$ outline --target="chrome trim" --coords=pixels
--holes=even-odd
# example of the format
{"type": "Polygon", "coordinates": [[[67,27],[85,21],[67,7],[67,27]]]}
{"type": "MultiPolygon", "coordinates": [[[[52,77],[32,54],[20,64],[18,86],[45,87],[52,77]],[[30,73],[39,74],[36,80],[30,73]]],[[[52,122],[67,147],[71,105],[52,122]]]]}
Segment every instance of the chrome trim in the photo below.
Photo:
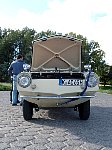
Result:
{"type": "Polygon", "coordinates": [[[20,96],[20,98],[25,99],[74,99],[87,98],[93,98],[96,96],[20,96]]]}

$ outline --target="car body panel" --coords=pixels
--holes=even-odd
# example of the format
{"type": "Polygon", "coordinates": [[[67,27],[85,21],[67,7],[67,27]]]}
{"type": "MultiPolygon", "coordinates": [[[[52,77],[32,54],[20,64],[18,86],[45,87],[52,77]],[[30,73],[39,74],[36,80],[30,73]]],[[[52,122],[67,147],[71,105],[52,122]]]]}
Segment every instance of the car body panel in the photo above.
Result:
{"type": "Polygon", "coordinates": [[[98,84],[93,87],[88,87],[88,83],[87,83],[89,79],[89,71],[85,72],[81,72],[81,41],[79,40],[67,37],[60,36],[57,36],[41,40],[34,42],[33,47],[33,51],[32,62],[31,71],[27,72],[23,72],[18,75],[17,87],[21,98],[38,105],[38,107],[74,107],[86,101],[95,96],[95,93],[98,89],[98,84]],[[21,75],[27,75],[30,79],[31,77],[31,84],[26,87],[25,88],[19,85],[18,83],[21,75]],[[67,81],[69,80],[74,83],[70,84],[60,84],[60,81],[63,79],[67,81]],[[77,84],[79,83],[81,79],[81,84],[77,84]],[[77,75],[78,73],[79,77],[78,79],[77,75]],[[76,79],[76,84],[75,82],[76,79]]]}

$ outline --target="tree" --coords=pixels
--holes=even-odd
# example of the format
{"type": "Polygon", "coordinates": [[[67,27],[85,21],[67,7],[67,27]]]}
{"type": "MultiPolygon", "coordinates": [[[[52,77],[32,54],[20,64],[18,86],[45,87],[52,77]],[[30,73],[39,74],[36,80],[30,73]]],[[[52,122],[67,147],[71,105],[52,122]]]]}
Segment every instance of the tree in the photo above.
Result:
{"type": "Polygon", "coordinates": [[[32,46],[32,42],[34,39],[36,31],[34,29],[30,29],[26,27],[22,31],[18,30],[5,29],[2,32],[0,29],[0,65],[1,63],[0,68],[1,68],[0,79],[1,81],[5,81],[6,78],[3,78],[3,74],[4,76],[8,76],[7,71],[8,68],[10,64],[15,58],[18,53],[21,53],[24,57],[25,58],[27,63],[31,63],[31,58],[32,46]],[[4,69],[5,71],[5,72],[3,71],[4,69]]]}
{"type": "Polygon", "coordinates": [[[109,74],[109,79],[111,80],[109,80],[111,87],[112,85],[112,66],[110,66],[108,76],[109,74]]]}
{"type": "Polygon", "coordinates": [[[56,33],[56,32],[48,30],[46,32],[42,31],[42,32],[36,34],[35,36],[35,40],[39,38],[45,37],[49,37],[49,36],[57,34],[56,33]]]}
{"type": "MultiPolygon", "coordinates": [[[[32,47],[32,43],[33,41],[43,37],[43,36],[47,37],[57,34],[56,32],[48,30],[46,32],[42,31],[43,32],[38,33],[33,29],[28,29],[30,28],[26,27],[21,30],[3,29],[3,31],[0,27],[0,69],[1,67],[0,79],[1,81],[5,80],[7,77],[7,70],[10,64],[14,59],[17,54],[20,53],[24,56],[25,59],[28,64],[31,64],[32,47]],[[3,76],[5,76],[5,79],[4,78],[3,76]],[[6,71],[3,71],[4,70],[6,71]]],[[[71,32],[68,34],[65,35],[68,36],[73,36],[73,37],[81,40],[82,41],[82,45],[81,49],[82,53],[82,68],[83,70],[83,66],[89,64],[91,65],[93,70],[100,76],[103,77],[104,73],[105,75],[107,71],[108,70],[106,64],[106,63],[103,58],[104,58],[105,54],[104,51],[101,50],[99,45],[98,42],[92,41],[88,42],[87,38],[82,36],[83,35],[78,35],[75,33],[71,32]]]]}
{"type": "Polygon", "coordinates": [[[24,57],[27,63],[31,63],[32,48],[32,42],[34,41],[36,32],[34,29],[30,29],[26,27],[21,31],[21,35],[19,41],[20,39],[19,46],[19,53],[21,53],[24,57]]]}
{"type": "Polygon", "coordinates": [[[105,55],[104,51],[100,49],[100,44],[99,46],[98,42],[93,41],[93,40],[89,42],[88,42],[87,38],[82,36],[83,35],[78,34],[80,35],[76,35],[75,33],[71,32],[68,34],[66,35],[70,35],[73,36],[73,37],[81,40],[82,41],[82,45],[81,50],[82,56],[81,60],[82,58],[82,70],[84,70],[84,65],[88,65],[88,64],[92,66],[93,71],[97,73],[100,76],[102,73],[102,69],[105,64],[106,66],[106,62],[104,60],[105,55]]]}
{"type": "Polygon", "coordinates": [[[100,76],[100,82],[103,83],[104,86],[107,84],[110,79],[108,72],[109,74],[109,68],[111,67],[107,66],[109,65],[103,64],[99,66],[100,76]]]}

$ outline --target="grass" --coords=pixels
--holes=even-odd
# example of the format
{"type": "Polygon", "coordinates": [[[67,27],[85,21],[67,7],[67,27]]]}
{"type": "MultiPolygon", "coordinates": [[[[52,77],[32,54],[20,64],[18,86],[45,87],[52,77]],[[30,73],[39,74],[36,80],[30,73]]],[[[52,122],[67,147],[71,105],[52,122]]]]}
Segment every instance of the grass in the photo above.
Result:
{"type": "Polygon", "coordinates": [[[99,92],[110,94],[112,94],[112,86],[108,85],[105,86],[101,85],[99,87],[99,92]]]}
{"type": "Polygon", "coordinates": [[[0,91],[10,91],[11,89],[11,83],[4,83],[0,82],[0,91]]]}

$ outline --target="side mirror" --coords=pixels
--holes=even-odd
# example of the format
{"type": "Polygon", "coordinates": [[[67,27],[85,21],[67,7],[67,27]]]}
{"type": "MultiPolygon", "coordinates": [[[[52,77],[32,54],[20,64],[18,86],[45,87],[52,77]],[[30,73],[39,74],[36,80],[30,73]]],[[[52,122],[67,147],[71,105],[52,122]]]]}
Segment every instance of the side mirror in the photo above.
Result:
{"type": "Polygon", "coordinates": [[[91,69],[91,65],[84,65],[84,69],[89,70],[91,69]]]}
{"type": "Polygon", "coordinates": [[[31,67],[29,64],[23,64],[23,67],[24,71],[29,71],[31,67]]]}

